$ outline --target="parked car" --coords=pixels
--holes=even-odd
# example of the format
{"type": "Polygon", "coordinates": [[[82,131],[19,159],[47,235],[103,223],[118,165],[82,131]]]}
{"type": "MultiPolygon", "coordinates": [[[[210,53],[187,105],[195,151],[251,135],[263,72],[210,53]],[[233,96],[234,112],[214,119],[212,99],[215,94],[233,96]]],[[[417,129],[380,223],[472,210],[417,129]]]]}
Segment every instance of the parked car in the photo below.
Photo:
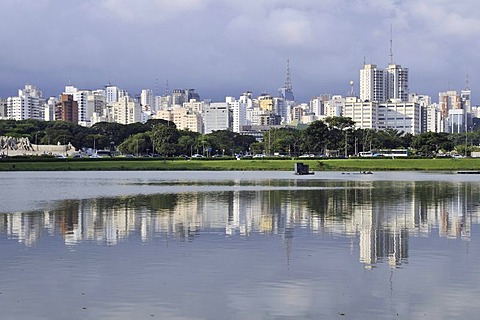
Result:
{"type": "Polygon", "coordinates": [[[200,154],[194,154],[194,156],[193,154],[191,158],[204,158],[206,157],[200,154]]]}

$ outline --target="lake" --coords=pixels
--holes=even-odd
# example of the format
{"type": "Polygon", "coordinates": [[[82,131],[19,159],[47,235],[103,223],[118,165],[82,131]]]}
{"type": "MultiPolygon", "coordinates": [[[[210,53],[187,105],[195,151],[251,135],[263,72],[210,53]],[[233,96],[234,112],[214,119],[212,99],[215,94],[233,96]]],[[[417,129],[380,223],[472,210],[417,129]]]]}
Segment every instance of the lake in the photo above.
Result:
{"type": "Polygon", "coordinates": [[[103,172],[2,172],[0,188],[2,203],[0,207],[0,303],[2,319],[375,319],[442,319],[477,318],[480,308],[476,300],[480,294],[480,175],[431,172],[375,172],[371,174],[332,172],[318,172],[314,175],[296,176],[289,172],[103,172]]]}

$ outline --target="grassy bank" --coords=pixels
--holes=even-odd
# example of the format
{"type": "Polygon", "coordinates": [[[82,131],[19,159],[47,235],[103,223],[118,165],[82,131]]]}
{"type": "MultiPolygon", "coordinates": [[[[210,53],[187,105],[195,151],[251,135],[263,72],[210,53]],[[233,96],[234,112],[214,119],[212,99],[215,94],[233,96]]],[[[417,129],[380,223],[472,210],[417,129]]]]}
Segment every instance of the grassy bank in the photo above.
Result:
{"type": "Polygon", "coordinates": [[[310,169],[316,171],[378,171],[401,170],[437,170],[441,171],[450,170],[480,170],[480,159],[473,158],[455,159],[354,159],[296,160],[208,160],[169,160],[145,159],[52,159],[45,160],[13,159],[1,159],[0,164],[0,171],[52,171],[121,170],[207,170],[221,171],[242,170],[270,170],[293,171],[294,163],[301,162],[310,165],[310,169]]]}

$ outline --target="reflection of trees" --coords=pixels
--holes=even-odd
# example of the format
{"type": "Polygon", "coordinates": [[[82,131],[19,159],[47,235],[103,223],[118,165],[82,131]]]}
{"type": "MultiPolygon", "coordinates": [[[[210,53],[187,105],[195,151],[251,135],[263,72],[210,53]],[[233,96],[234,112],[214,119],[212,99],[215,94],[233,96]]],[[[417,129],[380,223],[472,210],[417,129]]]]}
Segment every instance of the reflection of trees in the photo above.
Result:
{"type": "MultiPolygon", "coordinates": [[[[470,223],[478,223],[478,205],[480,201],[480,185],[469,183],[406,181],[323,181],[308,182],[291,180],[279,183],[274,181],[264,182],[265,191],[256,181],[251,183],[252,190],[166,194],[130,196],[126,197],[63,201],[54,210],[43,212],[5,214],[0,222],[0,231],[29,245],[33,244],[42,236],[55,233],[62,235],[68,245],[87,240],[112,244],[132,236],[139,236],[144,242],[159,237],[192,241],[201,231],[221,234],[249,236],[254,232],[279,235],[290,241],[301,228],[318,233],[333,233],[350,237],[359,237],[360,260],[368,266],[385,259],[392,265],[402,263],[408,256],[408,237],[422,234],[426,235],[438,228],[440,236],[469,238],[470,223]]],[[[227,188],[237,187],[237,184],[225,184],[227,188]]]]}

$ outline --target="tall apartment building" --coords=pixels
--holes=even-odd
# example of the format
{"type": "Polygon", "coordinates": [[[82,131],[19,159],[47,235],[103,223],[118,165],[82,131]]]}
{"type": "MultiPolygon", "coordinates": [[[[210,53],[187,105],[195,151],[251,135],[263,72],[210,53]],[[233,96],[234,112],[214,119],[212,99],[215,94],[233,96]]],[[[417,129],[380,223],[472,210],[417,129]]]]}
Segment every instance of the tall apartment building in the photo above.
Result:
{"type": "Polygon", "coordinates": [[[55,120],[65,121],[69,122],[78,123],[78,103],[74,100],[74,96],[71,94],[65,94],[65,93],[60,96],[59,102],[55,105],[55,120]]]}
{"type": "Polygon", "coordinates": [[[238,100],[237,100],[233,97],[226,97],[226,103],[227,103],[232,114],[232,131],[235,132],[239,133],[241,132],[243,127],[247,125],[247,119],[246,115],[247,111],[247,104],[238,100]]]}
{"type": "Polygon", "coordinates": [[[161,119],[173,122],[176,125],[177,129],[185,130],[189,130],[193,132],[203,133],[203,119],[200,113],[190,110],[186,108],[179,107],[175,107],[169,110],[160,110],[155,113],[151,118],[157,119],[161,119]]]}
{"type": "Polygon", "coordinates": [[[409,97],[408,76],[408,68],[404,68],[400,65],[394,64],[389,64],[385,70],[378,69],[376,65],[372,64],[365,64],[363,69],[360,70],[360,99],[363,101],[375,101],[379,102],[392,101],[398,101],[407,102],[409,97]]]}
{"type": "Polygon", "coordinates": [[[150,89],[144,89],[141,91],[140,98],[140,104],[143,106],[149,106],[152,108],[154,108],[155,107],[154,102],[154,98],[153,91],[150,89]]]}
{"type": "Polygon", "coordinates": [[[116,101],[111,104],[112,110],[113,121],[118,123],[125,124],[130,124],[138,122],[141,122],[142,116],[142,110],[140,104],[128,96],[123,96],[116,101]]]}
{"type": "Polygon", "coordinates": [[[3,119],[7,117],[7,106],[6,99],[4,99],[0,98],[0,119],[3,119]]]}
{"type": "Polygon", "coordinates": [[[360,99],[363,101],[374,101],[381,102],[385,101],[385,73],[383,69],[378,69],[376,65],[372,64],[365,64],[363,69],[360,70],[360,99]]]}
{"type": "Polygon", "coordinates": [[[47,121],[55,121],[55,111],[56,105],[59,101],[58,98],[54,97],[50,97],[47,101],[44,106],[44,120],[47,121]]]}
{"type": "Polygon", "coordinates": [[[26,85],[24,89],[18,89],[18,97],[11,97],[7,98],[6,104],[7,118],[16,120],[33,119],[44,120],[44,108],[45,100],[42,93],[39,89],[34,86],[30,85],[26,85]]]}
{"type": "Polygon", "coordinates": [[[195,92],[195,89],[174,89],[172,93],[172,105],[182,106],[184,102],[188,102],[192,99],[199,101],[201,100],[199,94],[195,92]]]}
{"type": "Polygon", "coordinates": [[[404,68],[400,65],[394,64],[389,64],[385,72],[385,100],[398,101],[407,102],[409,93],[408,78],[408,68],[404,68]]]}

